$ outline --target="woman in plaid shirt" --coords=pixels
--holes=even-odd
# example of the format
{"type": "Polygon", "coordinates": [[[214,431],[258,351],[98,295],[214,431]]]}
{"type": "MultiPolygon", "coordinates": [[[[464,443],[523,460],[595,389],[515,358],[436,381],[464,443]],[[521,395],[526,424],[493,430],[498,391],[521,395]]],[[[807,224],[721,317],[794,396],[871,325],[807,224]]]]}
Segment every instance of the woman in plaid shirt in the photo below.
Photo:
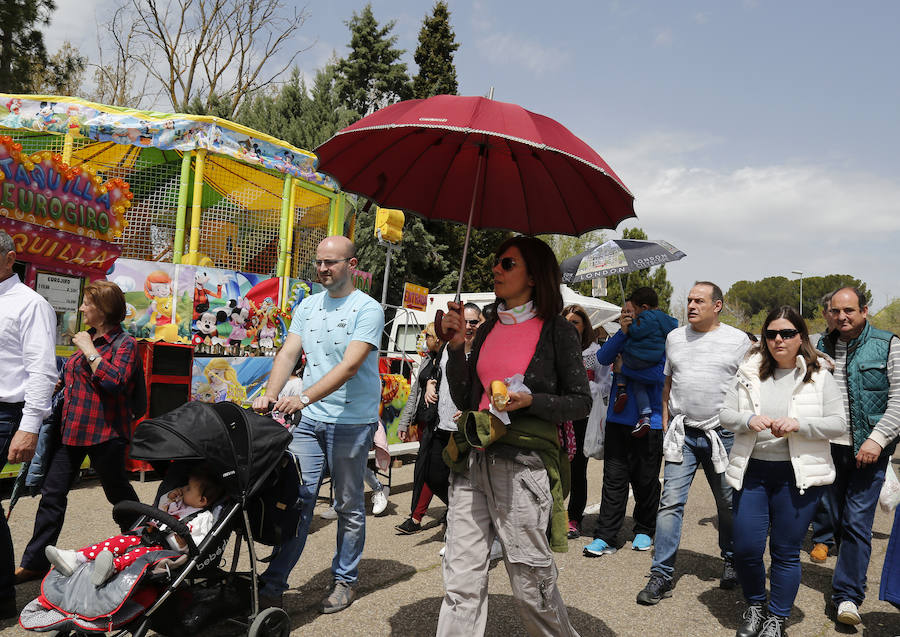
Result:
{"type": "MultiPolygon", "coordinates": [[[[125,315],[125,298],[120,288],[110,281],[96,281],[86,285],[81,308],[83,320],[92,329],[76,333],[72,342],[80,349],[66,361],[62,379],[65,395],[60,438],[51,458],[42,489],[32,537],[24,553],[21,566],[16,572],[17,583],[39,578],[50,569],[44,551],[46,545],[56,545],[64,521],[68,492],[75,480],[85,456],[90,457],[92,467],[99,476],[107,499],[113,505],[124,500],[139,500],[125,471],[125,455],[131,432],[132,421],[130,396],[134,389],[132,379],[138,360],[135,338],[123,333],[120,325],[125,315]]],[[[133,519],[116,520],[123,532],[129,529],[133,519]]]]}

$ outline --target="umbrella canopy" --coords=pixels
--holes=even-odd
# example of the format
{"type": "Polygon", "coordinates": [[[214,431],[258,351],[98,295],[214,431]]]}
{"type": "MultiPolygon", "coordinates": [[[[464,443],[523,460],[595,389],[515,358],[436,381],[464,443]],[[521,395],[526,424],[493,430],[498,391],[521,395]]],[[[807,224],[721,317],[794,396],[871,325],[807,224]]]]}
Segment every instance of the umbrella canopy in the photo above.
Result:
{"type": "Polygon", "coordinates": [[[599,228],[614,228],[621,220],[634,216],[633,196],[606,162],[588,145],[555,120],[528,111],[516,105],[478,97],[441,95],[423,100],[409,100],[386,107],[340,131],[317,149],[320,170],[336,178],[343,190],[358,193],[385,207],[404,209],[429,219],[460,222],[480,228],[509,230],[531,235],[545,233],[576,235],[599,228]]]}
{"type": "Polygon", "coordinates": [[[564,283],[572,283],[640,270],[683,258],[687,255],[668,242],[662,241],[623,239],[614,239],[565,260],[561,264],[564,283]]]}

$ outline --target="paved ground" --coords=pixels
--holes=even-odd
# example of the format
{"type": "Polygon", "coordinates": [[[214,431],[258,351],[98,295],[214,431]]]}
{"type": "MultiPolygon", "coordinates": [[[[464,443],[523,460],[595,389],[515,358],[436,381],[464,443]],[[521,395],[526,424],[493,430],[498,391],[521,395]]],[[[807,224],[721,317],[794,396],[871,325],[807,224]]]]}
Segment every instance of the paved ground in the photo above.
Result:
{"type": "MultiPolygon", "coordinates": [[[[651,553],[630,551],[627,543],[615,554],[594,559],[583,558],[581,549],[590,539],[570,540],[570,552],[557,556],[561,589],[574,625],[582,636],[733,635],[743,604],[739,591],[722,591],[717,586],[723,563],[717,553],[713,498],[701,473],[692,489],[686,513],[683,541],[677,564],[677,586],[673,597],[654,607],[638,606],[633,599],[646,582],[651,553]]],[[[412,467],[408,465],[394,471],[394,491],[386,516],[368,519],[368,537],[361,567],[360,596],[350,609],[334,615],[321,615],[315,610],[326,588],[334,545],[335,522],[316,517],[306,550],[291,578],[292,589],[284,597],[295,635],[374,635],[416,636],[434,634],[443,591],[440,564],[441,530],[436,520],[443,508],[433,507],[425,521],[432,526],[413,536],[397,536],[393,528],[408,510],[412,467]]],[[[812,564],[804,552],[802,583],[789,629],[790,637],[852,634],[875,637],[900,636],[900,612],[876,599],[892,517],[878,511],[874,526],[873,555],[869,570],[869,598],[862,609],[862,628],[835,627],[824,612],[834,558],[823,565],[812,564]]],[[[97,482],[86,481],[72,493],[60,546],[77,547],[115,532],[110,509],[97,482]]],[[[523,636],[502,561],[492,568],[487,635],[523,636]]],[[[29,536],[37,499],[22,499],[10,519],[18,557],[29,536]]],[[[589,468],[590,502],[599,500],[602,462],[592,462],[589,468]]],[[[38,594],[38,582],[18,587],[20,606],[38,594]]],[[[16,636],[29,634],[11,622],[0,623],[0,635],[16,636]]],[[[149,503],[158,483],[151,482],[137,485],[141,497],[149,503]]],[[[624,541],[632,523],[629,517],[620,539],[624,541]]],[[[205,635],[223,635],[223,629],[210,629],[205,635]]],[[[592,529],[595,515],[588,515],[585,526],[592,529]]]]}

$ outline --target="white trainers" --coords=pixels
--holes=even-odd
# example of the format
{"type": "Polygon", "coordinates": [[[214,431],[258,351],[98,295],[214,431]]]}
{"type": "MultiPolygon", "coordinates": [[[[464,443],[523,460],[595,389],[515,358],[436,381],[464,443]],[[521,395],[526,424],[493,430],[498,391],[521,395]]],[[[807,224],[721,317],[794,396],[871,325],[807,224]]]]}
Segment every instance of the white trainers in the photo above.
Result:
{"type": "Polygon", "coordinates": [[[338,515],[336,511],[333,506],[330,506],[324,510],[319,514],[322,519],[333,520],[337,519],[338,515]]]}
{"type": "Polygon", "coordinates": [[[442,559],[444,557],[446,550],[446,545],[445,545],[440,549],[439,554],[439,555],[442,559]]]}
{"type": "Polygon", "coordinates": [[[72,550],[61,550],[52,545],[45,546],[45,554],[47,558],[60,574],[67,577],[72,575],[78,565],[76,552],[72,550]]]}
{"type": "Polygon", "coordinates": [[[861,620],[857,606],[853,601],[846,600],[839,603],[837,610],[837,621],[843,624],[854,626],[859,624],[861,620]]]}
{"type": "Polygon", "coordinates": [[[390,493],[390,487],[385,486],[379,491],[374,491],[372,498],[372,504],[373,506],[372,511],[373,515],[378,516],[384,512],[388,504],[388,497],[390,493]]]}

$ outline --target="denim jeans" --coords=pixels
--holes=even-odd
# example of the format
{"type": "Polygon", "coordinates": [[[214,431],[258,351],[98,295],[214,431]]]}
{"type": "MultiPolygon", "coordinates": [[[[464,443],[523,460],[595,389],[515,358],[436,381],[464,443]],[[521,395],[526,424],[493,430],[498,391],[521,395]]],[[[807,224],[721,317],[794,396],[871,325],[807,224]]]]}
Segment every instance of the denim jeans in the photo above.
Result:
{"type": "Polygon", "coordinates": [[[835,604],[849,600],[860,606],[865,598],[867,570],[871,555],[871,534],[877,503],[884,480],[889,456],[883,453],[874,464],[857,469],[853,447],[831,444],[831,450],[836,470],[836,478],[830,491],[832,511],[837,521],[835,525],[835,538],[840,546],[833,576],[833,600],[835,604]]]}
{"type": "MultiPolygon", "coordinates": [[[[13,543],[5,513],[0,505],[0,601],[15,599],[15,582],[14,575],[15,565],[13,551],[13,543]]],[[[0,463],[5,465],[11,440],[21,420],[23,408],[23,404],[0,403],[0,463]]]]}
{"type": "Polygon", "coordinates": [[[329,424],[303,417],[295,428],[289,450],[298,460],[302,475],[299,498],[303,510],[297,536],[282,544],[265,572],[261,575],[262,593],[268,596],[278,596],[286,590],[288,576],[302,554],[309,530],[315,504],[326,466],[331,476],[337,515],[337,545],[331,568],[334,579],[352,584],[358,580],[358,567],[365,541],[364,479],[368,454],[371,448],[376,424],[329,424]]]}
{"type": "Polygon", "coordinates": [[[835,546],[834,520],[834,515],[831,509],[833,499],[829,492],[831,491],[831,485],[826,485],[821,488],[817,508],[811,523],[812,527],[812,542],[815,544],[824,544],[831,548],[835,546]]]}
{"type": "MultiPolygon", "coordinates": [[[[702,430],[686,426],[683,448],[683,459],[681,463],[665,462],[664,481],[656,525],[655,550],[651,572],[662,576],[669,580],[673,578],[675,560],[681,537],[684,510],[691,484],[697,469],[702,466],[716,502],[718,517],[718,531],[721,556],[727,561],[733,561],[732,534],[732,489],[726,482],[723,473],[716,473],[712,461],[710,441],[702,430]]],[[[733,433],[720,429],[716,430],[726,450],[730,453],[734,438],[733,433]]]]}
{"type": "Polygon", "coordinates": [[[771,591],[769,611],[784,618],[789,615],[801,581],[800,547],[818,503],[821,487],[811,487],[801,494],[797,487],[793,467],[790,461],[777,462],[750,459],[744,478],[742,489],[734,492],[734,558],[737,575],[748,604],[766,604],[766,568],[762,560],[768,538],[771,560],[771,591]]]}

